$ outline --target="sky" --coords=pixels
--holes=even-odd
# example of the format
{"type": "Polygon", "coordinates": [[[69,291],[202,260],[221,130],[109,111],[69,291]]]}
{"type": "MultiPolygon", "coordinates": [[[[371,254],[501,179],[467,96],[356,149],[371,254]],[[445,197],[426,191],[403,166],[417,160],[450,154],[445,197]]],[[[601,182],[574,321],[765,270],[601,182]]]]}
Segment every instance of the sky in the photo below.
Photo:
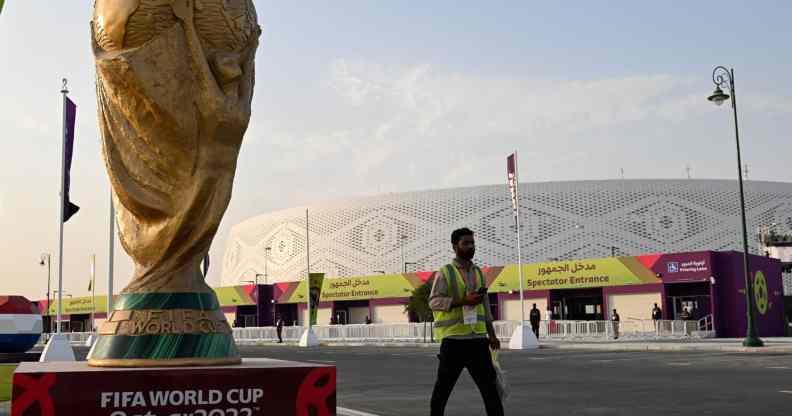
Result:
{"type": "MultiPolygon", "coordinates": [[[[741,140],[750,180],[792,181],[789,158],[792,121],[792,61],[787,40],[792,39],[792,1],[780,1],[549,2],[501,1],[255,1],[263,32],[257,54],[253,116],[241,150],[231,203],[212,247],[209,284],[218,284],[225,242],[231,227],[247,218],[275,210],[347,197],[437,188],[505,183],[505,155],[519,151],[521,182],[609,179],[624,178],[686,178],[688,165],[693,178],[735,178],[736,166],[733,126],[729,106],[715,107],[705,100],[713,89],[711,74],[716,64],[735,68],[741,140]]],[[[20,294],[36,300],[46,297],[47,268],[38,265],[41,253],[53,253],[52,283],[57,285],[61,119],[61,78],[68,78],[71,98],[78,106],[71,198],[83,209],[64,226],[63,293],[75,296],[87,295],[91,253],[97,256],[97,293],[107,293],[109,186],[101,155],[96,113],[94,70],[89,38],[90,1],[8,0],[0,18],[0,294],[20,294]]],[[[116,242],[115,290],[128,284],[132,263],[116,242]]]]}

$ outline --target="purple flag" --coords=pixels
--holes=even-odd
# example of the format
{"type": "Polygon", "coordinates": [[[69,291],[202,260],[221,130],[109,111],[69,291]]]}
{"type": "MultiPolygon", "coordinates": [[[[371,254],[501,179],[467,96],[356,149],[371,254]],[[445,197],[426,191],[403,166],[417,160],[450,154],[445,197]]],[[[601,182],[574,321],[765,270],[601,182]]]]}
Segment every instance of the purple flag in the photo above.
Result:
{"type": "Polygon", "coordinates": [[[65,155],[64,160],[65,165],[64,170],[64,197],[63,213],[64,223],[68,221],[71,217],[79,211],[80,207],[72,203],[69,198],[70,182],[70,171],[72,162],[73,148],[75,136],[75,127],[77,106],[67,97],[65,97],[66,105],[64,148],[65,155]]]}

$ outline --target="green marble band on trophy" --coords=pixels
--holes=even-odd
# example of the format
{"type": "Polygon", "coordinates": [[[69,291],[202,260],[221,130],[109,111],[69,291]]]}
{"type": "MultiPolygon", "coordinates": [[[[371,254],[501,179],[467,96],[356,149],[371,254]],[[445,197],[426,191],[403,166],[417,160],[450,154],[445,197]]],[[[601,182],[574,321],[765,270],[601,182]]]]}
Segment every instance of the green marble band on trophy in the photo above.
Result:
{"type": "Polygon", "coordinates": [[[235,364],[239,362],[239,355],[227,320],[220,310],[218,302],[214,293],[150,293],[123,295],[119,297],[116,308],[99,329],[99,336],[90,353],[91,364],[102,366],[137,366],[235,364]]]}
{"type": "Polygon", "coordinates": [[[123,290],[107,320],[98,329],[98,338],[88,357],[90,366],[135,366],[216,365],[241,362],[229,326],[200,268],[230,200],[239,150],[250,119],[254,79],[254,58],[260,32],[252,0],[96,0],[91,27],[97,78],[97,97],[104,158],[112,189],[121,244],[136,266],[129,285],[123,290]]]}

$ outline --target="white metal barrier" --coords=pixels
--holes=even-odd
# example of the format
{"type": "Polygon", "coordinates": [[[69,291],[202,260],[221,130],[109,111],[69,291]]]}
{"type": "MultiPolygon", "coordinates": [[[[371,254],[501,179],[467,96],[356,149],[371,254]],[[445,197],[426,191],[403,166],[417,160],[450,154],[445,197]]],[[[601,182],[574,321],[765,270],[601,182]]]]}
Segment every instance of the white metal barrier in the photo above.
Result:
{"type": "MultiPolygon", "coordinates": [[[[67,338],[72,345],[84,345],[93,332],[63,332],[63,333],[67,338]]],[[[40,347],[45,346],[52,334],[43,332],[36,345],[40,347]]]]}
{"type": "MultiPolygon", "coordinates": [[[[313,330],[319,340],[330,342],[432,342],[432,323],[394,323],[392,324],[365,324],[343,325],[313,326],[313,330]]],[[[262,341],[269,342],[277,341],[277,333],[275,327],[233,328],[234,337],[237,342],[243,343],[258,342],[262,341]]],[[[298,341],[304,330],[303,326],[285,326],[282,332],[282,339],[287,342],[298,341]]]]}
{"type": "MultiPolygon", "coordinates": [[[[649,320],[627,319],[619,322],[607,321],[580,321],[560,320],[542,321],[539,328],[540,338],[561,339],[586,339],[611,338],[644,339],[677,338],[690,336],[697,328],[698,323],[694,321],[668,320],[649,320]]],[[[513,329],[517,322],[509,322],[511,327],[505,330],[513,329]]]]}
{"type": "MultiPolygon", "coordinates": [[[[619,338],[630,339],[672,339],[688,337],[710,337],[714,335],[711,316],[707,316],[698,321],[664,320],[657,321],[649,320],[627,319],[618,323],[617,328],[612,321],[581,321],[563,320],[541,321],[539,328],[540,339],[572,340],[607,339],[616,337],[614,330],[618,329],[619,338]]],[[[433,323],[390,323],[388,324],[366,324],[344,325],[314,326],[314,331],[319,340],[326,342],[393,342],[428,343],[433,342],[433,323]]],[[[276,327],[248,327],[246,328],[233,328],[233,336],[240,344],[278,341],[276,327]]],[[[497,336],[502,340],[508,340],[519,321],[495,321],[493,325],[497,336]]],[[[286,342],[297,342],[305,329],[301,326],[284,326],[282,330],[282,339],[286,342]]],[[[85,345],[92,332],[66,332],[65,334],[72,345],[85,345]]],[[[41,337],[37,345],[41,346],[45,345],[50,335],[45,333],[41,337]]]]}
{"type": "MultiPolygon", "coordinates": [[[[671,339],[689,337],[706,336],[697,321],[666,320],[661,321],[629,319],[619,322],[616,326],[610,321],[584,321],[556,320],[540,322],[539,331],[540,339],[607,339],[615,337],[617,328],[619,338],[634,339],[671,339]]],[[[409,342],[422,343],[433,342],[432,323],[395,323],[391,324],[370,324],[314,326],[314,331],[320,342],[409,342]]],[[[234,338],[241,343],[270,342],[277,341],[276,329],[271,327],[259,328],[234,328],[234,338]]],[[[493,325],[497,336],[502,340],[508,340],[519,321],[495,321],[493,325]]],[[[282,337],[285,342],[298,341],[304,330],[302,326],[283,327],[282,337]]]]}

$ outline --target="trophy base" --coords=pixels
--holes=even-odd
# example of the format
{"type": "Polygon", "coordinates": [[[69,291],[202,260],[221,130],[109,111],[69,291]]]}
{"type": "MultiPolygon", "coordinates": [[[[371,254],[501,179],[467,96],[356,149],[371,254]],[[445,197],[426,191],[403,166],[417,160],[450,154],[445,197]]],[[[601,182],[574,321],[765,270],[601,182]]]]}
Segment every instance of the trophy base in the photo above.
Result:
{"type": "Polygon", "coordinates": [[[241,357],[211,358],[203,358],[197,357],[195,358],[155,359],[88,359],[88,365],[95,367],[109,367],[122,368],[145,367],[174,367],[197,366],[216,366],[237,365],[242,363],[241,357]]]}
{"type": "Polygon", "coordinates": [[[183,334],[132,336],[99,336],[96,342],[90,351],[87,360],[89,365],[100,367],[162,367],[235,365],[240,363],[241,359],[231,334],[214,333],[212,334],[183,334]]]}
{"type": "Polygon", "coordinates": [[[12,414],[28,416],[65,415],[114,415],[118,416],[151,415],[267,415],[290,416],[318,415],[331,416],[336,415],[336,370],[334,366],[267,359],[245,359],[241,365],[231,367],[195,366],[172,368],[101,368],[88,366],[85,362],[22,362],[13,374],[12,414]]]}
{"type": "Polygon", "coordinates": [[[214,293],[141,293],[121,295],[115,310],[99,328],[98,336],[87,357],[88,364],[97,367],[159,367],[214,366],[239,364],[241,360],[233,338],[232,330],[220,309],[214,293]]]}

